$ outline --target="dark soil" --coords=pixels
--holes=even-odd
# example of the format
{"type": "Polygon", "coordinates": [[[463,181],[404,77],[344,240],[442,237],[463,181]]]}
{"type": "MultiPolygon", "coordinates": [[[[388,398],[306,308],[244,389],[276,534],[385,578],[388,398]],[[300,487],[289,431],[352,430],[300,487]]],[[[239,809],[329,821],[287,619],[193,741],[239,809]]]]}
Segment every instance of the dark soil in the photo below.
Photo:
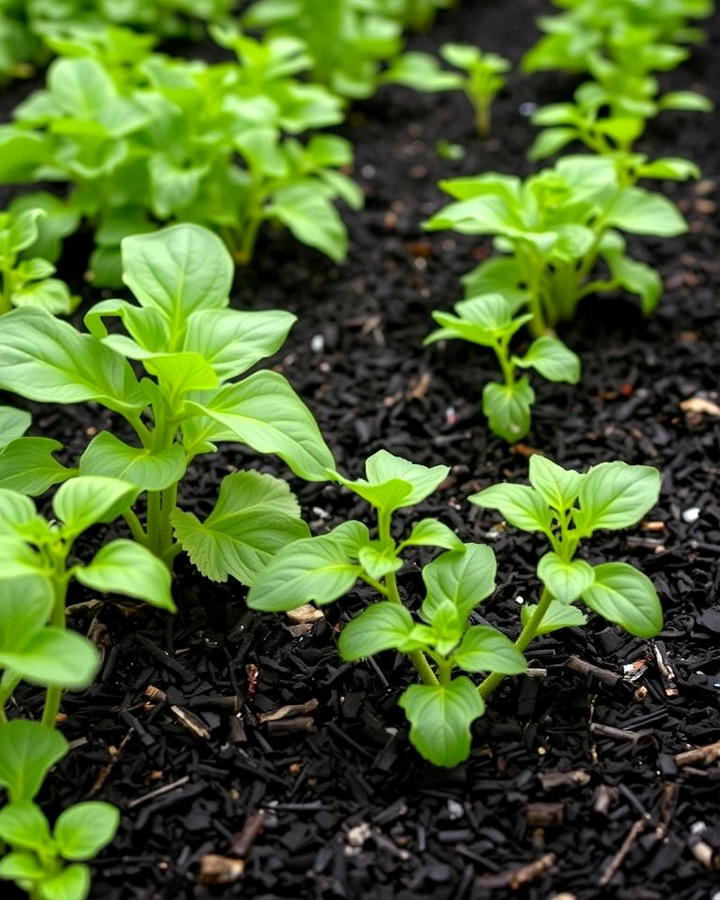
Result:
{"type": "MultiPolygon", "coordinates": [[[[665,114],[651,125],[645,148],[650,155],[688,155],[704,169],[701,183],[663,186],[685,211],[691,231],[677,240],[634,240],[632,250],[661,268],[667,289],[656,316],[646,321],[626,296],[588,302],[562,336],[582,356],[584,377],[578,388],[538,381],[533,430],[523,446],[512,449],[489,433],[477,406],[482,386],[496,371],[484,351],[455,342],[442,349],[422,350],[432,308],[448,308],[460,295],[458,279],[490,250],[486,242],[421,231],[420,223],[443,200],[435,182],[444,177],[494,169],[524,175],[533,128],[520,110],[568,95],[573,86],[565,77],[516,75],[496,104],[494,137],[479,145],[463,98],[387,89],[353,110],[346,132],[357,148],[356,174],[367,195],[366,209],[347,217],[352,242],[348,263],[340,268],[281,234],[263,236],[253,266],[238,276],[236,302],[240,308],[291,308],[300,318],[277,364],[310,403],[343,471],[359,475],[365,458],[381,446],[419,462],[452,465],[452,477],[416,514],[441,516],[467,540],[492,540],[499,560],[499,588],[482,609],[488,620],[514,635],[520,597],[534,598],[539,544],[533,536],[493,528],[498,519],[465,503],[466,495],[499,479],[525,480],[529,447],[577,468],[612,459],[655,465],[665,473],[661,505],[631,532],[599,534],[590,551],[591,559],[628,559],[653,577],[666,609],[666,628],[655,642],[634,639],[595,617],[585,630],[570,629],[537,641],[529,656],[546,677],[507,680],[477,728],[471,760],[452,771],[432,769],[412,751],[396,696],[413,673],[391,653],[370,664],[347,666],[336,656],[336,631],[370,597],[361,589],[326,611],[328,618],[303,630],[284,618],[247,612],[241,586],[209,584],[179,560],[174,591],[180,611],[174,619],[108,602],[99,615],[106,660],[97,684],[83,695],[66,696],[64,733],[77,744],[50,781],[45,799],[50,810],[89,797],[106,799],[124,810],[118,838],[95,865],[93,898],[397,898],[596,898],[709,900],[720,895],[720,771],[717,762],[677,766],[673,754],[720,740],[720,417],[685,413],[679,404],[694,397],[717,402],[720,373],[718,226],[716,211],[720,126],[716,116],[665,114]],[[246,857],[244,878],[219,887],[199,885],[200,860],[210,854],[246,857]],[[262,725],[257,716],[280,707],[315,700],[301,717],[262,725]],[[434,147],[440,138],[464,144],[468,155],[459,164],[441,161],[434,147]],[[608,671],[599,678],[567,667],[571,654],[608,671]],[[171,704],[200,716],[205,737],[185,726],[171,704]],[[211,698],[240,696],[238,715],[211,698]],[[167,701],[147,699],[149,684],[167,693],[167,701]],[[609,865],[627,839],[629,844],[613,875],[609,865]],[[673,683],[659,669],[658,654],[673,671],[673,683]],[[263,815],[264,831],[255,835],[256,813],[263,815]]],[[[447,40],[471,41],[516,59],[537,37],[532,18],[543,6],[534,0],[502,4],[469,0],[411,46],[430,50],[447,40]]],[[[230,445],[191,471],[181,503],[203,513],[210,508],[220,479],[230,468],[253,466],[286,475],[279,463],[230,445]]],[[[78,450],[104,421],[93,409],[34,407],[36,427],[78,450]]],[[[368,511],[339,488],[295,484],[317,531],[368,511]]],[[[719,100],[720,59],[716,18],[709,43],[665,80],[672,89],[695,86],[719,100]]],[[[409,564],[399,579],[410,604],[420,597],[419,569],[409,564]]],[[[61,273],[76,276],[85,263],[68,252],[61,273]]],[[[27,692],[22,713],[39,710],[40,693],[27,692]]]]}

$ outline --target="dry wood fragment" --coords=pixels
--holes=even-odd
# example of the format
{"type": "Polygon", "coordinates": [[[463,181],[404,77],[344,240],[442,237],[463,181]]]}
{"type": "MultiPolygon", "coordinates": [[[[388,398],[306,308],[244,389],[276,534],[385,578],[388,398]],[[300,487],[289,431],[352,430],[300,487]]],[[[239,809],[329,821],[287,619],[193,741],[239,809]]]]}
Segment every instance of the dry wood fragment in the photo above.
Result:
{"type": "Polygon", "coordinates": [[[175,781],[159,787],[145,794],[131,800],[127,804],[128,808],[133,808],[147,801],[171,792],[182,787],[190,781],[190,776],[188,775],[180,778],[175,781]]]}
{"type": "MultiPolygon", "coordinates": [[[[168,707],[180,724],[197,736],[205,740],[210,740],[211,734],[205,723],[201,718],[194,713],[176,704],[172,704],[168,707]]],[[[146,696],[153,700],[167,701],[167,694],[153,685],[149,685],[145,691],[146,696]]]]}
{"type": "Polygon", "coordinates": [[[634,731],[626,730],[604,725],[599,723],[590,723],[590,733],[603,737],[609,738],[620,741],[627,741],[639,746],[646,746],[655,742],[654,735],[648,731],[634,731]]]}
{"type": "Polygon", "coordinates": [[[549,791],[557,788],[583,786],[590,782],[590,775],[587,771],[581,770],[574,770],[569,772],[553,771],[538,773],[538,778],[541,783],[544,790],[549,791]]]}
{"type": "Polygon", "coordinates": [[[585,675],[590,675],[605,684],[613,686],[622,680],[622,676],[619,674],[585,661],[576,655],[572,655],[566,660],[566,665],[571,669],[585,675]]]}
{"type": "Polygon", "coordinates": [[[676,676],[671,664],[665,645],[660,641],[653,643],[656,663],[661,676],[665,693],[667,697],[674,697],[678,695],[678,689],[676,683],[676,676]]]}
{"type": "Polygon", "coordinates": [[[214,885],[229,884],[238,880],[244,875],[245,867],[245,861],[241,859],[226,857],[215,854],[207,854],[201,858],[200,865],[199,882],[204,885],[214,885]]]}
{"type": "Polygon", "coordinates": [[[593,796],[593,811],[598,814],[606,816],[611,806],[617,802],[619,795],[618,788],[603,784],[598,785],[593,796]]]}
{"type": "Polygon", "coordinates": [[[247,815],[245,822],[241,831],[235,834],[231,840],[229,851],[234,855],[240,857],[246,857],[258,836],[262,833],[265,824],[266,814],[264,810],[256,812],[252,812],[247,815]]]}
{"type": "Polygon", "coordinates": [[[286,615],[288,619],[295,624],[311,624],[320,621],[325,618],[323,611],[310,604],[304,604],[292,610],[287,611],[286,615]]]}
{"type": "Polygon", "coordinates": [[[709,764],[720,758],[720,741],[701,747],[681,752],[674,756],[675,763],[680,767],[702,763],[709,764]]]}
{"type": "Polygon", "coordinates": [[[527,824],[532,827],[539,827],[543,828],[563,824],[565,812],[565,807],[563,802],[535,802],[527,804],[525,812],[527,824]]]}
{"type": "Polygon", "coordinates": [[[308,715],[318,709],[319,701],[315,698],[313,698],[302,704],[298,704],[286,705],[274,710],[267,712],[258,714],[257,718],[260,723],[272,722],[284,719],[290,719],[308,715]]]}
{"type": "Polygon", "coordinates": [[[600,886],[606,886],[610,882],[621,866],[625,858],[648,823],[649,817],[645,816],[636,821],[631,827],[625,839],[617,852],[610,861],[603,872],[598,882],[600,886]]]}
{"type": "Polygon", "coordinates": [[[108,747],[108,752],[110,756],[110,762],[101,768],[90,791],[90,796],[96,796],[104,786],[113,770],[121,758],[127,746],[134,734],[134,729],[130,728],[121,741],[118,747],[108,747]]]}
{"type": "Polygon", "coordinates": [[[508,883],[513,890],[517,890],[524,885],[530,883],[543,875],[551,869],[555,862],[556,857],[554,853],[548,853],[538,859],[514,871],[511,875],[508,883]]]}
{"type": "Polygon", "coordinates": [[[315,723],[313,718],[306,716],[301,716],[285,720],[271,721],[267,722],[267,728],[271,735],[278,735],[300,733],[304,732],[309,733],[315,731],[315,723]]]}

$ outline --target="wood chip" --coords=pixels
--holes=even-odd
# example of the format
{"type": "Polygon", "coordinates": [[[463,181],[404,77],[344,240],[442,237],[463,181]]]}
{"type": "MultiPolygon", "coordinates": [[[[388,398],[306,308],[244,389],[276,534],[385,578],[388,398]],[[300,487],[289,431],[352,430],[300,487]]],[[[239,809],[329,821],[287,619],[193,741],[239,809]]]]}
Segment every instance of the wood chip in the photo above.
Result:
{"type": "Polygon", "coordinates": [[[245,860],[222,856],[215,854],[207,854],[201,858],[200,865],[199,882],[204,885],[215,885],[228,884],[238,881],[245,873],[245,860]]]}
{"type": "Polygon", "coordinates": [[[310,604],[305,604],[292,610],[287,611],[286,615],[288,619],[295,624],[308,624],[318,622],[325,618],[324,613],[316,607],[310,604]]]}

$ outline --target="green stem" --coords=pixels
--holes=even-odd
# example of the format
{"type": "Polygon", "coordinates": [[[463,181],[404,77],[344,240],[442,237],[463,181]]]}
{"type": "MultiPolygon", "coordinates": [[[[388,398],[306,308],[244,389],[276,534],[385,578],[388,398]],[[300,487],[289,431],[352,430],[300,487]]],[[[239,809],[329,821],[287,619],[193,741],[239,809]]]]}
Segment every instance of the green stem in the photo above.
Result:
{"type": "Polygon", "coordinates": [[[478,135],[485,140],[489,136],[491,131],[491,121],[490,104],[487,100],[483,99],[475,101],[475,123],[478,135]]]}
{"type": "Polygon", "coordinates": [[[3,677],[4,684],[0,689],[0,722],[4,723],[7,722],[7,716],[5,710],[8,701],[12,695],[15,689],[21,680],[21,675],[12,675],[6,670],[3,677]]]}
{"type": "MultiPolygon", "coordinates": [[[[65,560],[63,556],[62,561],[63,573],[56,573],[52,580],[54,599],[51,615],[51,624],[64,630],[66,626],[66,614],[65,607],[68,583],[69,578],[64,570],[65,560]]],[[[62,693],[62,688],[58,686],[49,686],[46,691],[46,697],[42,717],[42,724],[50,728],[54,728],[59,710],[62,693]]]]}
{"type": "MultiPolygon", "coordinates": [[[[515,643],[517,649],[523,652],[536,637],[540,625],[553,599],[549,591],[543,588],[540,600],[531,618],[523,628],[515,643]]],[[[506,675],[499,673],[492,673],[484,679],[477,688],[482,697],[488,697],[504,679],[506,675]]]]}
{"type": "Polygon", "coordinates": [[[177,483],[174,483],[163,491],[161,497],[160,526],[160,542],[159,553],[163,560],[170,549],[173,545],[173,530],[171,520],[171,515],[176,506],[177,498],[177,483]]]}
{"type": "Polygon", "coordinates": [[[156,555],[160,556],[161,538],[161,498],[162,492],[158,491],[149,491],[147,495],[147,518],[146,527],[149,547],[156,555]]]}
{"type": "Polygon", "coordinates": [[[135,540],[146,547],[148,543],[148,538],[136,514],[131,508],[122,514],[135,540]]]}

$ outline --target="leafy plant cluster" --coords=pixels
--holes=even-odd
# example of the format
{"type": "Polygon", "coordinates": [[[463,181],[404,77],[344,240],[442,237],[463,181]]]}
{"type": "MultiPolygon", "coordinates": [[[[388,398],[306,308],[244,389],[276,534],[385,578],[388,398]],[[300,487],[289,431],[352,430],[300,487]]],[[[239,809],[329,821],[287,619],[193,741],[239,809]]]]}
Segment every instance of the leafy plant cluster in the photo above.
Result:
{"type": "Polygon", "coordinates": [[[616,462],[599,464],[584,474],[563,468],[537,454],[530,459],[530,486],[511,484],[494,485],[468,499],[482,508],[498,510],[509,525],[542,535],[550,547],[537,564],[537,575],[542,587],[539,603],[521,606],[521,631],[514,642],[484,621],[479,606],[494,592],[496,568],[494,552],[488,545],[461,542],[451,530],[436,518],[419,519],[402,539],[393,534],[393,513],[417,505],[437,489],[450,472],[445,466],[423,467],[381,450],[366,461],[365,478],[351,480],[334,471],[330,476],[371,505],[377,518],[374,536],[361,521],[345,521],[326,534],[298,541],[278,551],[251,587],[247,602],[252,608],[268,611],[287,610],[312,601],[323,607],[347,594],[359,580],[371,587],[378,598],[342,628],[338,648],[345,661],[357,661],[392,649],[409,656],[421,681],[406,687],[399,701],[410,723],[410,739],[420,754],[438,766],[453,766],[468,757],[471,747],[471,724],[485,713],[485,700],[507,675],[521,674],[528,668],[524,652],[536,636],[566,627],[583,625],[587,619],[578,602],[635,635],[649,637],[662,628],[662,611],[654,587],[647,577],[626,562],[610,561],[592,565],[577,555],[579,549],[597,530],[626,528],[635,523],[656,503],[660,486],[659,473],[653,468],[616,462]],[[423,546],[445,551],[421,568],[425,594],[416,617],[401,596],[396,576],[408,560],[408,551],[423,546]],[[487,675],[477,686],[469,676],[481,671],[487,675]]]}
{"type": "Polygon", "coordinates": [[[528,434],[535,395],[527,374],[517,378],[517,368],[531,368],[551,381],[579,382],[579,360],[554,334],[559,324],[573,319],[581,299],[622,289],[638,296],[645,315],[653,312],[662,294],[662,279],[654,267],[627,254],[626,234],[671,238],[687,231],[687,223],[671,200],[639,183],[649,180],[680,181],[700,176],[694,163],[674,156],[653,160],[634,148],[649,119],[668,109],[708,112],[712,106],[704,96],[687,90],[658,95],[658,84],[651,71],[675,67],[688,53],[671,41],[686,42],[701,36],[685,23],[710,11],[704,1],[671,0],[651,4],[630,0],[606,3],[593,0],[562,0],[568,12],[539,20],[547,34],[524,58],[525,69],[558,68],[590,73],[594,80],[579,85],[571,102],[555,103],[535,111],[533,122],[543,128],[530,149],[530,159],[542,160],[578,143],[586,153],[571,154],[526,179],[495,172],[446,180],[439,184],[454,200],[424,223],[429,230],[452,229],[464,234],[490,236],[495,253],[463,278],[466,299],[456,304],[455,315],[437,311],[432,315],[442,327],[430,335],[426,343],[458,337],[494,349],[504,382],[487,384],[483,392],[483,409],[492,431],[512,443],[528,434]],[[535,339],[524,354],[512,353],[513,339],[526,325],[535,339]]]}
{"type": "Polygon", "coordinates": [[[36,66],[46,63],[50,54],[45,38],[67,27],[80,25],[96,27],[108,24],[130,27],[153,34],[160,38],[199,38],[203,33],[200,22],[219,22],[229,16],[235,4],[232,0],[132,0],[9,0],[4,0],[0,9],[0,78],[23,77],[31,74],[36,66]]]}
{"type": "Polygon", "coordinates": [[[127,235],[150,231],[163,222],[182,220],[209,226],[222,235],[240,263],[250,260],[259,228],[266,220],[286,226],[297,238],[339,260],[344,256],[347,240],[345,228],[332,202],[339,196],[356,208],[362,201],[358,187],[339,170],[352,162],[351,148],[343,138],[319,133],[302,142],[294,135],[341,121],[341,102],[321,86],[298,80],[310,61],[299,42],[281,37],[259,41],[229,30],[214,29],[216,39],[235,54],[237,62],[210,64],[173,58],[152,51],[145,39],[125,30],[79,31],[52,43],[62,56],[50,65],[46,88],[32,95],[15,110],[13,124],[0,127],[0,180],[7,182],[55,181],[70,184],[67,213],[85,219],[95,230],[96,249],[90,264],[97,284],[113,286],[120,282],[120,241],[127,235]]]}

